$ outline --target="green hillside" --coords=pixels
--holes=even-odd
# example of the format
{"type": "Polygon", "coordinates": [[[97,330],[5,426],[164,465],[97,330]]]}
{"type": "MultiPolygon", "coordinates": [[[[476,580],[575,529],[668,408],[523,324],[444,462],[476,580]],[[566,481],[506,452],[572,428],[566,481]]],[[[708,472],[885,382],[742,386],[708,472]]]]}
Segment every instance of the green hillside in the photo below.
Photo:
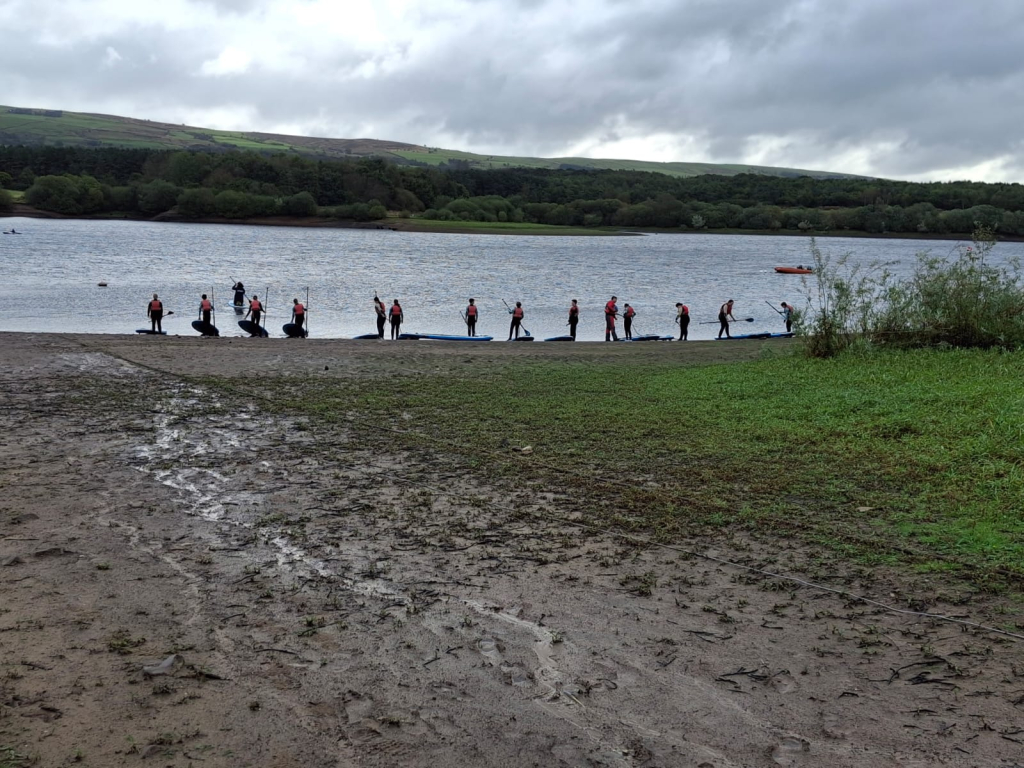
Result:
{"type": "Polygon", "coordinates": [[[96,114],[0,106],[0,144],[100,147],[108,146],[150,149],[183,149],[203,151],[250,150],[269,153],[290,152],[317,158],[345,158],[379,156],[404,164],[422,164],[434,166],[456,162],[464,167],[483,169],[519,167],[556,169],[563,167],[657,172],[679,177],[688,177],[706,174],[734,175],[747,172],[774,176],[809,176],[819,178],[847,178],[847,174],[784,168],[726,164],[674,162],[666,163],[617,159],[516,157],[478,154],[374,139],[339,139],[293,136],[251,132],[234,132],[169,124],[140,119],[96,114]]]}

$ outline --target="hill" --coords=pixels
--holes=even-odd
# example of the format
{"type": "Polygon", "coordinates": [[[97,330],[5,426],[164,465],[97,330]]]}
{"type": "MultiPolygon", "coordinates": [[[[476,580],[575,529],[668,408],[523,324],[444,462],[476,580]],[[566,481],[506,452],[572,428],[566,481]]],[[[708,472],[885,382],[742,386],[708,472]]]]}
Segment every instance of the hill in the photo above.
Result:
{"type": "Polygon", "coordinates": [[[219,152],[237,149],[268,153],[291,153],[314,158],[347,159],[372,156],[383,157],[399,164],[435,166],[447,165],[468,169],[490,169],[519,167],[550,169],[599,169],[656,172],[678,177],[692,177],[706,174],[733,175],[748,173],[780,177],[855,178],[847,174],[787,168],[728,164],[648,161],[570,157],[546,158],[487,155],[374,139],[341,139],[294,136],[254,132],[234,132],[163,123],[128,117],[4,106],[0,104],[0,144],[37,146],[120,147],[147,149],[178,149],[219,152]]]}

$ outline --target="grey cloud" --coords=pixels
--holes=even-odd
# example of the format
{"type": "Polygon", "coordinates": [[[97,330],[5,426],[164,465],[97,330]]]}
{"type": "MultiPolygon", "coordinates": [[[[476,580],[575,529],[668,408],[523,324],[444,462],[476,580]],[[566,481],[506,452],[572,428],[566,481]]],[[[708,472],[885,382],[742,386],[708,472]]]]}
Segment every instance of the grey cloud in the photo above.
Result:
{"type": "MultiPolygon", "coordinates": [[[[757,150],[762,136],[778,139],[778,149],[764,163],[836,169],[836,159],[853,150],[868,153],[871,172],[889,176],[922,175],[1008,156],[1011,171],[1024,167],[1019,127],[1024,121],[1024,106],[1018,98],[1024,79],[1024,5],[1012,0],[991,0],[982,6],[924,1],[727,0],[609,2],[566,16],[567,4],[550,0],[518,0],[502,4],[486,2],[436,2],[415,11],[421,37],[394,41],[387,53],[340,48],[308,62],[308,75],[296,76],[272,71],[258,59],[247,73],[214,78],[197,76],[201,61],[216,57],[225,45],[219,27],[183,33],[148,25],[61,47],[46,46],[29,30],[10,36],[0,53],[0,89],[51,106],[107,112],[114,103],[138,116],[164,119],[234,105],[254,110],[253,131],[288,123],[345,136],[368,127],[376,137],[513,154],[563,154],[572,144],[668,134],[702,139],[714,161],[741,162],[757,150]],[[392,62],[374,78],[352,77],[362,64],[392,62]],[[108,45],[123,57],[113,66],[101,67],[108,45]],[[423,54],[422,40],[442,42],[423,54]]],[[[222,13],[256,14],[271,0],[204,0],[222,13]]]]}

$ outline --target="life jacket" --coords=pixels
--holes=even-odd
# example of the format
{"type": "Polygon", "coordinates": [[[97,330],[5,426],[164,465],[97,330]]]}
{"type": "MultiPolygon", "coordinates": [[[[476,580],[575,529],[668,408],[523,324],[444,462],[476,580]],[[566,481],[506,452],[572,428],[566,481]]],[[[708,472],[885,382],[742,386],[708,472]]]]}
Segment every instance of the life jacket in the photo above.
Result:
{"type": "Polygon", "coordinates": [[[398,305],[392,305],[390,312],[392,317],[399,317],[402,313],[401,307],[398,305]]]}
{"type": "Polygon", "coordinates": [[[719,311],[720,316],[725,316],[727,315],[732,311],[727,302],[720,307],[720,313],[719,311]]]}
{"type": "Polygon", "coordinates": [[[636,314],[634,308],[630,307],[626,309],[625,313],[625,317],[631,318],[636,314]]]}
{"type": "Polygon", "coordinates": [[[149,304],[150,311],[155,312],[162,312],[163,308],[162,302],[158,300],[152,300],[149,304]]]}
{"type": "Polygon", "coordinates": [[[478,309],[476,305],[468,305],[466,311],[467,317],[476,318],[478,309]]]}
{"type": "Polygon", "coordinates": [[[617,306],[612,301],[608,301],[605,307],[605,311],[606,315],[610,316],[614,316],[617,312],[617,306]]]}
{"type": "Polygon", "coordinates": [[[574,305],[569,308],[569,314],[570,318],[578,317],[579,311],[579,306],[574,305]]]}
{"type": "Polygon", "coordinates": [[[304,314],[305,310],[303,303],[299,303],[294,305],[293,311],[296,316],[300,316],[304,314]]]}
{"type": "Polygon", "coordinates": [[[212,302],[206,298],[201,301],[201,311],[212,311],[212,302]]]}
{"type": "Polygon", "coordinates": [[[516,307],[513,312],[513,319],[522,319],[524,315],[523,309],[520,307],[516,307]]]}
{"type": "Polygon", "coordinates": [[[250,310],[254,312],[261,311],[262,309],[262,305],[260,301],[255,299],[250,302],[250,310]]]}
{"type": "Polygon", "coordinates": [[[682,305],[681,310],[681,314],[685,316],[688,316],[689,312],[688,307],[687,305],[682,305]]]}

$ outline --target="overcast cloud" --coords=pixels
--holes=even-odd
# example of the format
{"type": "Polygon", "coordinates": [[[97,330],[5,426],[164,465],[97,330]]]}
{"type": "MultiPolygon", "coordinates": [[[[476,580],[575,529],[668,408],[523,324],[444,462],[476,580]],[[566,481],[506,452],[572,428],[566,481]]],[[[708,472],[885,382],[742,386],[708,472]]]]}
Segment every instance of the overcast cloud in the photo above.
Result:
{"type": "Polygon", "coordinates": [[[499,154],[728,162],[815,168],[897,178],[1023,181],[1024,163],[1024,2],[1013,0],[456,0],[159,0],[0,0],[0,103],[125,115],[209,127],[350,138],[367,137],[499,154]]]}

